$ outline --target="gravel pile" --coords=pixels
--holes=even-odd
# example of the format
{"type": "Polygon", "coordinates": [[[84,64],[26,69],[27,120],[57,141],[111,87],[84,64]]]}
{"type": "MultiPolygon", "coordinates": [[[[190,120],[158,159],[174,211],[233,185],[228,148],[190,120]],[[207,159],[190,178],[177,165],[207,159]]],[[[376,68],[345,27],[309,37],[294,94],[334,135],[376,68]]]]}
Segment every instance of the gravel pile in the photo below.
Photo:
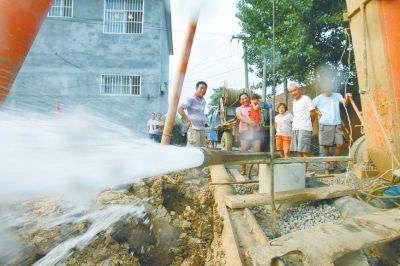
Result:
{"type": "Polygon", "coordinates": [[[353,172],[347,172],[349,173],[337,174],[332,177],[326,177],[319,179],[318,180],[328,185],[342,184],[355,189],[364,189],[371,186],[371,185],[378,184],[383,184],[387,183],[384,180],[380,179],[373,178],[367,179],[369,178],[363,179],[358,179],[355,174],[351,173],[353,172]]]}
{"type": "Polygon", "coordinates": [[[239,195],[246,194],[252,194],[258,192],[259,186],[256,182],[255,184],[234,184],[233,187],[235,190],[236,194],[241,194],[239,195]]]}
{"type": "Polygon", "coordinates": [[[321,224],[330,222],[335,221],[341,218],[340,212],[333,206],[330,205],[326,202],[322,202],[318,203],[308,203],[302,204],[295,208],[290,209],[285,212],[280,214],[277,221],[279,232],[283,235],[296,231],[305,229],[321,224]]]}
{"type": "Polygon", "coordinates": [[[339,210],[330,204],[330,201],[322,201],[320,202],[310,202],[301,204],[296,207],[290,208],[285,211],[279,211],[277,219],[278,235],[274,237],[272,233],[271,212],[269,207],[260,207],[252,208],[252,211],[262,229],[269,239],[271,239],[293,232],[306,229],[325,223],[337,221],[342,218],[339,210]]]}

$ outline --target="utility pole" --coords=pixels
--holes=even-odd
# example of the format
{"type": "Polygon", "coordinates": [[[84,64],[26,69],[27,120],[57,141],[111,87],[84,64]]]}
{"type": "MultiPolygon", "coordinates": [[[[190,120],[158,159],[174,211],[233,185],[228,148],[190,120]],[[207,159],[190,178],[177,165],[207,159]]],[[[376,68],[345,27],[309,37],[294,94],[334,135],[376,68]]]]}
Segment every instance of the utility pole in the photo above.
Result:
{"type": "Polygon", "coordinates": [[[286,78],[284,81],[284,90],[285,100],[285,104],[288,105],[288,81],[286,78]]]}
{"type": "Polygon", "coordinates": [[[266,52],[264,52],[263,57],[263,72],[262,89],[262,101],[265,102],[266,102],[266,83],[267,67],[267,61],[266,52]]]}
{"type": "Polygon", "coordinates": [[[245,76],[245,89],[247,90],[249,89],[249,85],[248,70],[248,63],[247,52],[247,48],[245,44],[243,42],[244,58],[244,68],[245,74],[244,72],[245,76]]]}

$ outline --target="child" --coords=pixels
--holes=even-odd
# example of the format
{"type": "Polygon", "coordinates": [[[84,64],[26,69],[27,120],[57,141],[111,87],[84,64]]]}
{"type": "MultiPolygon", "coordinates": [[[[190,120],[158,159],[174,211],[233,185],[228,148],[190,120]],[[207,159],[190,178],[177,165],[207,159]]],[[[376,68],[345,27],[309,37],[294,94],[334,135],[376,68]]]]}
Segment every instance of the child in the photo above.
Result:
{"type": "Polygon", "coordinates": [[[293,117],[291,113],[287,112],[287,105],[284,103],[278,103],[277,110],[279,114],[275,116],[276,141],[276,149],[280,152],[281,156],[285,158],[289,158],[291,139],[292,127],[293,117]]]}
{"type": "Polygon", "coordinates": [[[261,122],[261,117],[260,100],[260,96],[257,94],[253,94],[251,97],[251,103],[252,107],[249,111],[249,117],[250,119],[258,124],[261,122]]]}

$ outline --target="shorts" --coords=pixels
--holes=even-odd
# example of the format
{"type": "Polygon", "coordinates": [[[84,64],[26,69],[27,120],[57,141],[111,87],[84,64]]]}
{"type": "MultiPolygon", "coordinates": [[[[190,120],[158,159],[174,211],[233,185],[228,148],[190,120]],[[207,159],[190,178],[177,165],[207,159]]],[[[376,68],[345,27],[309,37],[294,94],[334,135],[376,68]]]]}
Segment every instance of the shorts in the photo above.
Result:
{"type": "Polygon", "coordinates": [[[187,147],[206,147],[206,135],[205,130],[200,130],[192,129],[190,128],[187,133],[187,147]]]}
{"type": "Polygon", "coordinates": [[[292,131],[291,151],[310,153],[311,149],[311,141],[312,131],[302,130],[293,130],[295,131],[292,131]]]}
{"type": "Polygon", "coordinates": [[[289,152],[290,150],[291,141],[291,137],[290,136],[276,135],[275,139],[276,149],[276,150],[280,151],[289,152]]]}
{"type": "Polygon", "coordinates": [[[239,133],[239,137],[240,141],[244,141],[251,142],[259,140],[261,140],[261,133],[259,131],[247,130],[239,133]]]}
{"type": "Polygon", "coordinates": [[[341,126],[342,125],[321,125],[320,123],[319,128],[319,144],[322,146],[328,146],[341,145],[344,143],[343,132],[341,126]]]}

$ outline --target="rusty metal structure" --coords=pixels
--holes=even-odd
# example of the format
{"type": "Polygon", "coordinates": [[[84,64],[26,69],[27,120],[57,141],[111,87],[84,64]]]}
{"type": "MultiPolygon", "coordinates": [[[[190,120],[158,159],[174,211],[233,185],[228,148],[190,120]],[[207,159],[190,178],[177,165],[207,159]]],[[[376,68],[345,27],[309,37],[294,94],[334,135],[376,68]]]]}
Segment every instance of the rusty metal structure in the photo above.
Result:
{"type": "Polygon", "coordinates": [[[354,48],[362,107],[363,126],[365,133],[365,143],[368,154],[365,158],[369,157],[376,166],[379,173],[387,179],[392,179],[392,172],[387,170],[400,168],[400,51],[400,32],[397,28],[400,24],[400,1],[347,0],[348,12],[346,16],[350,23],[351,34],[354,48]]]}

